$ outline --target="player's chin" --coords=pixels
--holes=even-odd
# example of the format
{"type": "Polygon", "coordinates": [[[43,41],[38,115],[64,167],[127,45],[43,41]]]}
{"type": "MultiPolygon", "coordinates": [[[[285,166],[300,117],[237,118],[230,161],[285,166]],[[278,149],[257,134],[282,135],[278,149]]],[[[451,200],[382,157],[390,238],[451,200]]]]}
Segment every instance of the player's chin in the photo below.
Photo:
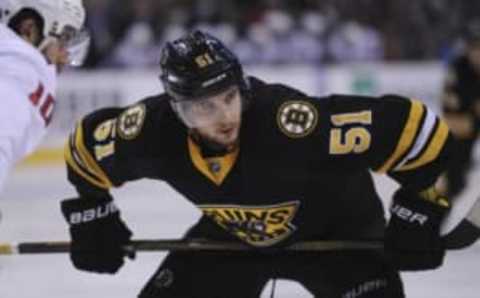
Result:
{"type": "Polygon", "coordinates": [[[228,147],[229,147],[237,143],[239,135],[239,129],[236,127],[234,128],[222,130],[218,132],[215,138],[215,142],[223,146],[228,147]]]}

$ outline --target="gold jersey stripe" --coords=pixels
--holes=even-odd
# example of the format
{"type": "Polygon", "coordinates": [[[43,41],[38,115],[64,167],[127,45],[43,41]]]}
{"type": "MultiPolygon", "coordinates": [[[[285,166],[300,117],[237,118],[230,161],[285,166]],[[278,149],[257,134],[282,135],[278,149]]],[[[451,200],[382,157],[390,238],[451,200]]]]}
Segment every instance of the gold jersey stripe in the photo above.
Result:
{"type": "Polygon", "coordinates": [[[414,169],[424,165],[430,162],[436,158],[440,152],[444,145],[447,139],[449,131],[447,124],[443,121],[440,121],[437,129],[427,148],[423,154],[417,159],[413,161],[406,164],[397,170],[400,171],[404,171],[414,169]]]}
{"type": "Polygon", "coordinates": [[[232,152],[222,157],[213,158],[209,159],[204,159],[201,154],[200,149],[189,136],[187,140],[191,159],[195,167],[206,177],[217,185],[221,185],[228,174],[231,170],[238,156],[239,149],[237,148],[232,152]],[[218,172],[211,171],[208,165],[209,161],[216,162],[219,166],[218,172]]]}
{"type": "Polygon", "coordinates": [[[411,100],[411,105],[409,114],[408,119],[405,125],[398,143],[393,153],[382,166],[377,169],[375,172],[384,173],[390,170],[391,168],[400,157],[402,157],[411,146],[414,140],[416,133],[420,126],[420,124],[423,114],[425,111],[421,102],[417,100],[411,100]]]}
{"type": "Polygon", "coordinates": [[[87,164],[85,159],[79,151],[78,144],[77,146],[78,139],[78,135],[81,130],[78,127],[78,123],[77,126],[72,134],[71,133],[69,145],[70,144],[69,150],[70,148],[70,156],[72,160],[76,164],[78,168],[84,172],[86,174],[94,179],[99,181],[103,183],[97,176],[93,171],[93,169],[87,164]]]}
{"type": "MultiPolygon", "coordinates": [[[[70,140],[69,147],[70,151],[69,153],[72,160],[76,164],[78,168],[93,179],[100,181],[100,180],[85,163],[85,162],[80,155],[76,148],[74,144],[70,140]]],[[[76,137],[74,135],[70,137],[72,140],[76,137]]]]}
{"type": "Polygon", "coordinates": [[[76,131],[69,137],[69,141],[68,143],[69,145],[70,155],[72,159],[76,164],[78,166],[85,172],[87,173],[91,176],[95,176],[94,174],[90,172],[84,161],[81,157],[77,151],[75,144],[76,135],[76,131]]]}
{"type": "Polygon", "coordinates": [[[83,128],[81,122],[77,125],[75,141],[75,147],[77,150],[77,152],[87,167],[101,182],[103,184],[108,186],[108,188],[112,187],[112,183],[108,177],[94,159],[89,152],[85,146],[83,139],[83,128]]]}
{"type": "Polygon", "coordinates": [[[103,182],[93,178],[80,167],[78,166],[77,162],[73,158],[70,146],[69,141],[67,141],[64,148],[64,157],[68,165],[79,175],[92,184],[100,188],[104,189],[108,189],[110,187],[104,183],[103,182]]]}

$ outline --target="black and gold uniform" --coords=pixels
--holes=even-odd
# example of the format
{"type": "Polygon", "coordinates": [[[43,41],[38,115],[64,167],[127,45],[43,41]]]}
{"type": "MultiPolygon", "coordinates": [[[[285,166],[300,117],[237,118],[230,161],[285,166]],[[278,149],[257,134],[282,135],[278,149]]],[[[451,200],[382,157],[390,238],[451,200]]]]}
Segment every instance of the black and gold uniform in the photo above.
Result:
{"type": "Polygon", "coordinates": [[[465,49],[457,55],[449,62],[447,74],[443,87],[443,93],[441,105],[443,113],[443,117],[449,126],[452,134],[456,140],[455,147],[455,153],[446,173],[447,182],[446,189],[449,196],[453,199],[459,195],[465,188],[468,174],[473,164],[473,149],[480,131],[480,23],[478,19],[469,22],[466,26],[463,38],[465,43],[465,49]]]}
{"type": "Polygon", "coordinates": [[[158,179],[166,182],[202,210],[204,216],[190,232],[189,236],[243,241],[256,247],[264,247],[309,239],[361,239],[382,237],[385,224],[383,207],[374,187],[370,170],[380,173],[386,173],[405,186],[420,190],[432,185],[444,167],[448,130],[447,126],[419,101],[395,96],[386,96],[378,98],[336,95],[324,98],[311,98],[286,86],[266,84],[252,77],[251,84],[253,97],[243,117],[239,146],[235,151],[219,156],[204,156],[202,150],[173,112],[165,95],[150,97],[126,108],[104,109],[86,116],[77,126],[66,146],[69,179],[76,187],[80,194],[100,196],[112,187],[117,187],[128,181],[144,178],[158,179]]]}
{"type": "Polygon", "coordinates": [[[383,227],[383,210],[368,170],[388,174],[402,184],[421,190],[433,184],[443,168],[442,152],[448,136],[448,127],[419,101],[393,96],[378,98],[339,95],[323,98],[310,98],[283,85],[269,85],[252,78],[252,92],[255,96],[243,118],[239,148],[222,156],[203,157],[201,150],[171,109],[165,95],[148,98],[124,109],[104,109],[87,116],[78,124],[66,147],[69,179],[80,192],[107,192],[112,186],[117,187],[128,181],[144,178],[163,180],[203,211],[204,215],[241,240],[256,246],[270,246],[288,240],[364,237],[380,237],[383,227]]]}
{"type": "Polygon", "coordinates": [[[299,281],[316,297],[404,298],[398,269],[421,270],[441,266],[444,254],[439,235],[439,225],[450,204],[431,188],[449,160],[450,138],[448,126],[420,101],[392,95],[377,98],[340,95],[316,98],[284,85],[266,83],[254,77],[245,78],[237,60],[218,40],[203,32],[195,32],[168,45],[162,54],[162,79],[167,93],[144,99],[129,107],[98,110],[82,119],[65,144],[69,179],[78,190],[79,198],[62,201],[62,210],[70,226],[72,241],[71,257],[74,265],[81,270],[114,273],[121,267],[126,253],[121,246],[130,242],[131,233],[121,219],[108,190],[143,177],[164,181],[202,211],[203,215],[184,237],[243,242],[256,248],[254,253],[171,252],[140,293],[141,298],[179,297],[242,298],[259,297],[269,278],[284,278],[299,281]],[[184,100],[205,104],[204,98],[231,85],[237,86],[244,103],[238,145],[222,150],[201,138],[187,123],[188,106],[184,100]],[[378,239],[384,237],[387,255],[379,251],[340,251],[324,253],[267,253],[266,249],[304,240],[378,239]],[[371,171],[387,174],[402,185],[395,195],[387,228],[382,204],[375,189],[371,171]]]}
{"type": "MultiPolygon", "coordinates": [[[[447,188],[449,196],[453,198],[461,193],[465,189],[467,175],[473,163],[473,149],[477,139],[480,128],[480,71],[479,66],[475,66],[467,56],[463,55],[451,62],[444,88],[442,105],[443,115],[456,139],[455,151],[456,149],[455,160],[451,162],[447,172],[447,188]]],[[[470,46],[476,48],[476,51],[480,51],[480,36],[478,36],[476,42],[470,46]]]]}

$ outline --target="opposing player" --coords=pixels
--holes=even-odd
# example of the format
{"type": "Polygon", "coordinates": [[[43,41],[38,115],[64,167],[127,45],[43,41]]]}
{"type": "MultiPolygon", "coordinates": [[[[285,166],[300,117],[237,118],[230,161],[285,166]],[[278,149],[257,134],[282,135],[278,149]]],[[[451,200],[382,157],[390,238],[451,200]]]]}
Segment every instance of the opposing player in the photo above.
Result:
{"type": "Polygon", "coordinates": [[[62,212],[69,223],[72,240],[71,260],[77,269],[114,274],[121,266],[127,253],[121,248],[130,241],[132,234],[122,220],[108,189],[142,177],[166,181],[202,211],[204,215],[184,236],[246,243],[258,249],[257,253],[248,254],[171,252],[140,293],[141,298],[168,297],[258,297],[267,281],[272,278],[292,279],[301,283],[317,297],[360,297],[368,298],[405,297],[398,270],[424,270],[440,267],[445,254],[439,234],[439,226],[450,207],[449,201],[437,193],[433,186],[449,159],[451,142],[447,125],[420,101],[392,95],[379,98],[337,95],[321,98],[312,97],[286,85],[266,83],[257,78],[245,76],[237,59],[220,41],[203,32],[196,31],[166,45],[161,56],[161,80],[167,92],[144,99],[129,107],[101,109],[85,117],[70,136],[66,148],[69,179],[78,191],[78,197],[62,201],[62,212]],[[261,253],[265,248],[282,246],[301,240],[376,239],[385,237],[386,253],[375,251],[291,254],[275,254],[261,253]],[[402,185],[394,196],[391,219],[386,227],[383,207],[375,189],[370,170],[388,174],[402,185]]]}
{"type": "Polygon", "coordinates": [[[0,97],[2,101],[2,107],[0,111],[0,193],[8,173],[15,163],[33,151],[40,142],[45,133],[54,113],[55,101],[56,78],[59,71],[66,65],[80,65],[88,49],[89,39],[88,35],[83,28],[85,17],[85,11],[81,0],[0,0],[0,97]]]}
{"type": "Polygon", "coordinates": [[[466,47],[465,51],[458,55],[450,62],[449,69],[443,92],[443,99],[442,103],[443,115],[449,126],[453,135],[457,140],[455,148],[457,152],[447,171],[447,194],[453,199],[459,195],[465,188],[468,174],[474,162],[473,157],[473,149],[478,137],[480,129],[480,19],[471,22],[467,27],[467,31],[465,35],[466,47]]]}

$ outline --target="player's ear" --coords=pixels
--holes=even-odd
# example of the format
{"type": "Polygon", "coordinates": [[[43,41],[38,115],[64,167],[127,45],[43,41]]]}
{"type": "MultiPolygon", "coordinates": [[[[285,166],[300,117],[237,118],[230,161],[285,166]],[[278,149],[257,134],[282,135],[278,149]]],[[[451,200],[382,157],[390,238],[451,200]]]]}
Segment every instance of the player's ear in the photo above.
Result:
{"type": "Polygon", "coordinates": [[[37,47],[41,40],[41,29],[33,18],[26,18],[19,22],[17,26],[17,31],[20,36],[28,42],[37,47]]]}

